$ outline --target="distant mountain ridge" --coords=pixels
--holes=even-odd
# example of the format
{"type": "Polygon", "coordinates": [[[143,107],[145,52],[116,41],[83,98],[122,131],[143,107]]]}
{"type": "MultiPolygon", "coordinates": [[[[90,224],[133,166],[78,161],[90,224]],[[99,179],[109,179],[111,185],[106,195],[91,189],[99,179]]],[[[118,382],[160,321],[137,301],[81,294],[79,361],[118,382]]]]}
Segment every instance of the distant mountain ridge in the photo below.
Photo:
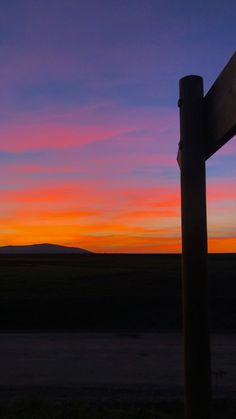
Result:
{"type": "Polygon", "coordinates": [[[93,253],[93,252],[77,247],[69,247],[53,244],[45,243],[41,243],[43,244],[22,245],[18,245],[16,246],[12,245],[0,247],[0,254],[88,254],[93,253]]]}

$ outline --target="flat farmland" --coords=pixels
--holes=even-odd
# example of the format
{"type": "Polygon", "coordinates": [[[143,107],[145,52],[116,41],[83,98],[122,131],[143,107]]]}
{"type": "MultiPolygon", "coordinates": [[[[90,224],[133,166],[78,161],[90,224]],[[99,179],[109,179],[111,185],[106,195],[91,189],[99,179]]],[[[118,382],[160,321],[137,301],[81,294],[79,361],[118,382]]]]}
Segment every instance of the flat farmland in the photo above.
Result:
{"type": "MultiPolygon", "coordinates": [[[[181,255],[87,254],[89,255],[16,255],[0,256],[1,273],[0,286],[0,330],[83,330],[94,331],[120,329],[148,331],[173,331],[181,329],[181,255]]],[[[210,322],[212,330],[223,331],[228,331],[236,329],[236,254],[216,254],[209,256],[209,302],[210,322]]]]}

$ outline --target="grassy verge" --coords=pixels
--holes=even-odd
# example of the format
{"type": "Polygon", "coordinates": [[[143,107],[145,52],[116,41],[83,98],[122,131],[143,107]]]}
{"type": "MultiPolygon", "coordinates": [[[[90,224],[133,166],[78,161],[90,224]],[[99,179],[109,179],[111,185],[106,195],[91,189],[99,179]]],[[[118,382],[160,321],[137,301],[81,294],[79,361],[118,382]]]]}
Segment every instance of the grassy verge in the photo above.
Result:
{"type": "MultiPolygon", "coordinates": [[[[156,405],[145,404],[141,405],[129,404],[104,404],[106,405],[92,403],[92,404],[76,401],[24,401],[0,401],[0,415],[1,419],[184,419],[183,406],[181,403],[173,402],[167,403],[167,402],[156,405]]],[[[212,418],[217,419],[235,419],[236,415],[236,400],[220,400],[213,402],[212,413],[212,418]]]]}
{"type": "Polygon", "coordinates": [[[183,410],[181,405],[175,404],[156,406],[144,405],[140,406],[130,405],[109,405],[91,404],[75,401],[12,401],[10,402],[0,402],[0,415],[1,419],[183,419],[183,410]]]}

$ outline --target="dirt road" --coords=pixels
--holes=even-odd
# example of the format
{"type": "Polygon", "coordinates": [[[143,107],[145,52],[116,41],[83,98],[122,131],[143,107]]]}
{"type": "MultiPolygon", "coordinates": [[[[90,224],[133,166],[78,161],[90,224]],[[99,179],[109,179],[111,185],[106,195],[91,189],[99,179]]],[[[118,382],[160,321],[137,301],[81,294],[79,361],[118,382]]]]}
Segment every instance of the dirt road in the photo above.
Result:
{"type": "MultiPolygon", "coordinates": [[[[36,397],[67,397],[87,399],[150,400],[164,398],[182,398],[183,394],[182,336],[177,333],[130,333],[122,332],[96,333],[0,333],[0,397],[36,397]]],[[[218,334],[212,336],[212,363],[214,392],[220,395],[231,395],[236,393],[236,362],[235,358],[236,338],[234,334],[222,335],[218,334]]]]}

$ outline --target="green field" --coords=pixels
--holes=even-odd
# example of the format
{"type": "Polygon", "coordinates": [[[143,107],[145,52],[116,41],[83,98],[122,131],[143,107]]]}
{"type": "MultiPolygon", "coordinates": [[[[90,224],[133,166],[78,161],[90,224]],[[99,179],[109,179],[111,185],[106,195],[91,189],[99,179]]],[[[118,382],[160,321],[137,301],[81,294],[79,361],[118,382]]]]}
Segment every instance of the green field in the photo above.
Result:
{"type": "MultiPolygon", "coordinates": [[[[38,256],[0,256],[1,271],[0,290],[0,329],[4,330],[51,329],[72,329],[93,330],[116,329],[120,328],[142,330],[176,330],[181,328],[181,264],[180,255],[132,255],[92,254],[94,255],[38,256]]],[[[209,255],[209,286],[210,302],[209,307],[212,330],[223,330],[236,329],[236,254],[231,254],[209,255]]]]}

